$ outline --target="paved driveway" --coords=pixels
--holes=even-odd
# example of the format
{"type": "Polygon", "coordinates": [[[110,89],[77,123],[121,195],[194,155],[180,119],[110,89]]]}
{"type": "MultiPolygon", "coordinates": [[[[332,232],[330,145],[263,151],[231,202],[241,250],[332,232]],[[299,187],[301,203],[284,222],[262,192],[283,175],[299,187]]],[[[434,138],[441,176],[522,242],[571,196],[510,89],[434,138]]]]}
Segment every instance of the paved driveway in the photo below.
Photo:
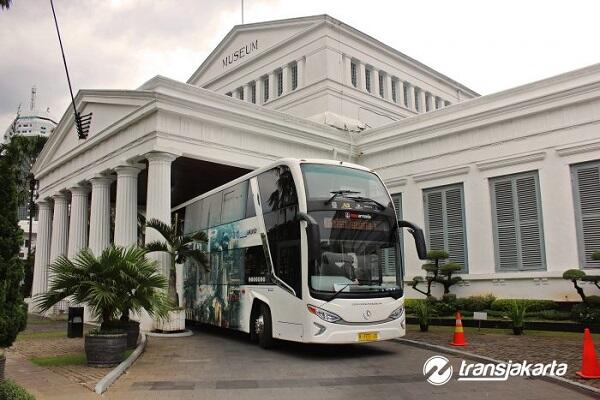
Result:
{"type": "MultiPolygon", "coordinates": [[[[104,397],[110,399],[262,399],[292,400],[297,399],[363,399],[367,400],[394,399],[461,399],[577,399],[589,398],[579,393],[555,384],[539,380],[515,378],[503,383],[459,382],[453,380],[442,386],[433,386],[425,381],[422,372],[423,362],[436,353],[392,341],[361,345],[338,345],[334,346],[306,345],[283,342],[275,349],[266,351],[250,343],[243,334],[210,329],[198,332],[192,337],[176,339],[149,338],[147,350],[130,371],[117,382],[104,397]]],[[[461,360],[447,355],[456,371],[461,360]]]]}

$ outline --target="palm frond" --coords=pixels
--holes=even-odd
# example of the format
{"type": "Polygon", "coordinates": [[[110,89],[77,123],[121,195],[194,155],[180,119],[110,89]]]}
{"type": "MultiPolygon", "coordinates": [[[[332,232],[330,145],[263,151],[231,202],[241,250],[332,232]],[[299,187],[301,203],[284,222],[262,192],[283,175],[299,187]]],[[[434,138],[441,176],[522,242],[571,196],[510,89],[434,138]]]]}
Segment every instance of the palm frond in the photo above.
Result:
{"type": "Polygon", "coordinates": [[[157,219],[151,219],[146,221],[146,227],[154,229],[159,232],[168,243],[171,244],[176,240],[177,235],[175,229],[173,227],[166,223],[157,219]]]}
{"type": "Polygon", "coordinates": [[[159,241],[153,241],[146,244],[145,244],[144,248],[148,253],[155,252],[170,252],[170,249],[167,243],[159,241]]]}

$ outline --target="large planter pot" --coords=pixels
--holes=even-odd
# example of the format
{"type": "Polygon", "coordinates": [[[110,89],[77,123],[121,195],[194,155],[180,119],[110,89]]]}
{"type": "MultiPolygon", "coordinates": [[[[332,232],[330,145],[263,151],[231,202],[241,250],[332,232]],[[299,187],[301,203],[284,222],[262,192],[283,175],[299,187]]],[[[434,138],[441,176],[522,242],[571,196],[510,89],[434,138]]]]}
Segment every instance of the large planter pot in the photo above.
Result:
{"type": "Polygon", "coordinates": [[[121,333],[105,333],[87,334],[85,337],[85,349],[88,366],[97,367],[112,367],[121,363],[124,358],[124,353],[127,347],[127,334],[123,332],[121,333]]]}
{"type": "Polygon", "coordinates": [[[140,331],[140,323],[136,321],[129,321],[111,321],[107,323],[102,323],[101,328],[104,330],[120,330],[124,331],[127,335],[127,348],[136,348],[138,340],[140,331]]]}
{"type": "Polygon", "coordinates": [[[175,310],[169,312],[167,318],[160,320],[156,320],[156,330],[166,333],[172,332],[170,333],[185,331],[185,309],[175,310]]]}
{"type": "Polygon", "coordinates": [[[0,352],[0,382],[3,382],[5,378],[5,368],[6,358],[4,353],[0,352]]]}

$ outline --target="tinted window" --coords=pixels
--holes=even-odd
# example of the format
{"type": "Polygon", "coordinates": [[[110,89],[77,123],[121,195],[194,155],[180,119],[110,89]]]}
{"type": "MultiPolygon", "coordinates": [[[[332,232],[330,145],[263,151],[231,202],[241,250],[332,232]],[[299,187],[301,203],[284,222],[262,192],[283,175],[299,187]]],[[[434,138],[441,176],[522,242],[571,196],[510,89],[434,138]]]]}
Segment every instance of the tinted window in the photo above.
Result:
{"type": "Polygon", "coordinates": [[[202,228],[210,227],[218,225],[221,223],[222,192],[218,192],[204,199],[201,214],[201,224],[202,228]]]}
{"type": "Polygon", "coordinates": [[[297,196],[294,182],[291,171],[288,166],[280,166],[263,173],[258,176],[258,181],[260,193],[260,199],[263,212],[268,212],[292,205],[297,204],[297,196]]]}
{"type": "Polygon", "coordinates": [[[248,181],[245,181],[223,191],[223,199],[221,224],[223,224],[239,220],[245,218],[246,207],[248,191],[248,181]]]}

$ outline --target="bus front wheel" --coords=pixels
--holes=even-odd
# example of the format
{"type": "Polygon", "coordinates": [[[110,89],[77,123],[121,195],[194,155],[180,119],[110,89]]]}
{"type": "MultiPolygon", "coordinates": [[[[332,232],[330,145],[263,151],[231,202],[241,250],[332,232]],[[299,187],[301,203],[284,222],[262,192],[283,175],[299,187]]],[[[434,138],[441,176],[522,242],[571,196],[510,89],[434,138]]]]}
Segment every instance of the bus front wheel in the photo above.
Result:
{"type": "Polygon", "coordinates": [[[269,348],[273,345],[272,326],[272,320],[270,311],[269,307],[265,304],[260,304],[259,312],[255,315],[254,326],[254,335],[257,337],[259,345],[263,348],[269,348]]]}

